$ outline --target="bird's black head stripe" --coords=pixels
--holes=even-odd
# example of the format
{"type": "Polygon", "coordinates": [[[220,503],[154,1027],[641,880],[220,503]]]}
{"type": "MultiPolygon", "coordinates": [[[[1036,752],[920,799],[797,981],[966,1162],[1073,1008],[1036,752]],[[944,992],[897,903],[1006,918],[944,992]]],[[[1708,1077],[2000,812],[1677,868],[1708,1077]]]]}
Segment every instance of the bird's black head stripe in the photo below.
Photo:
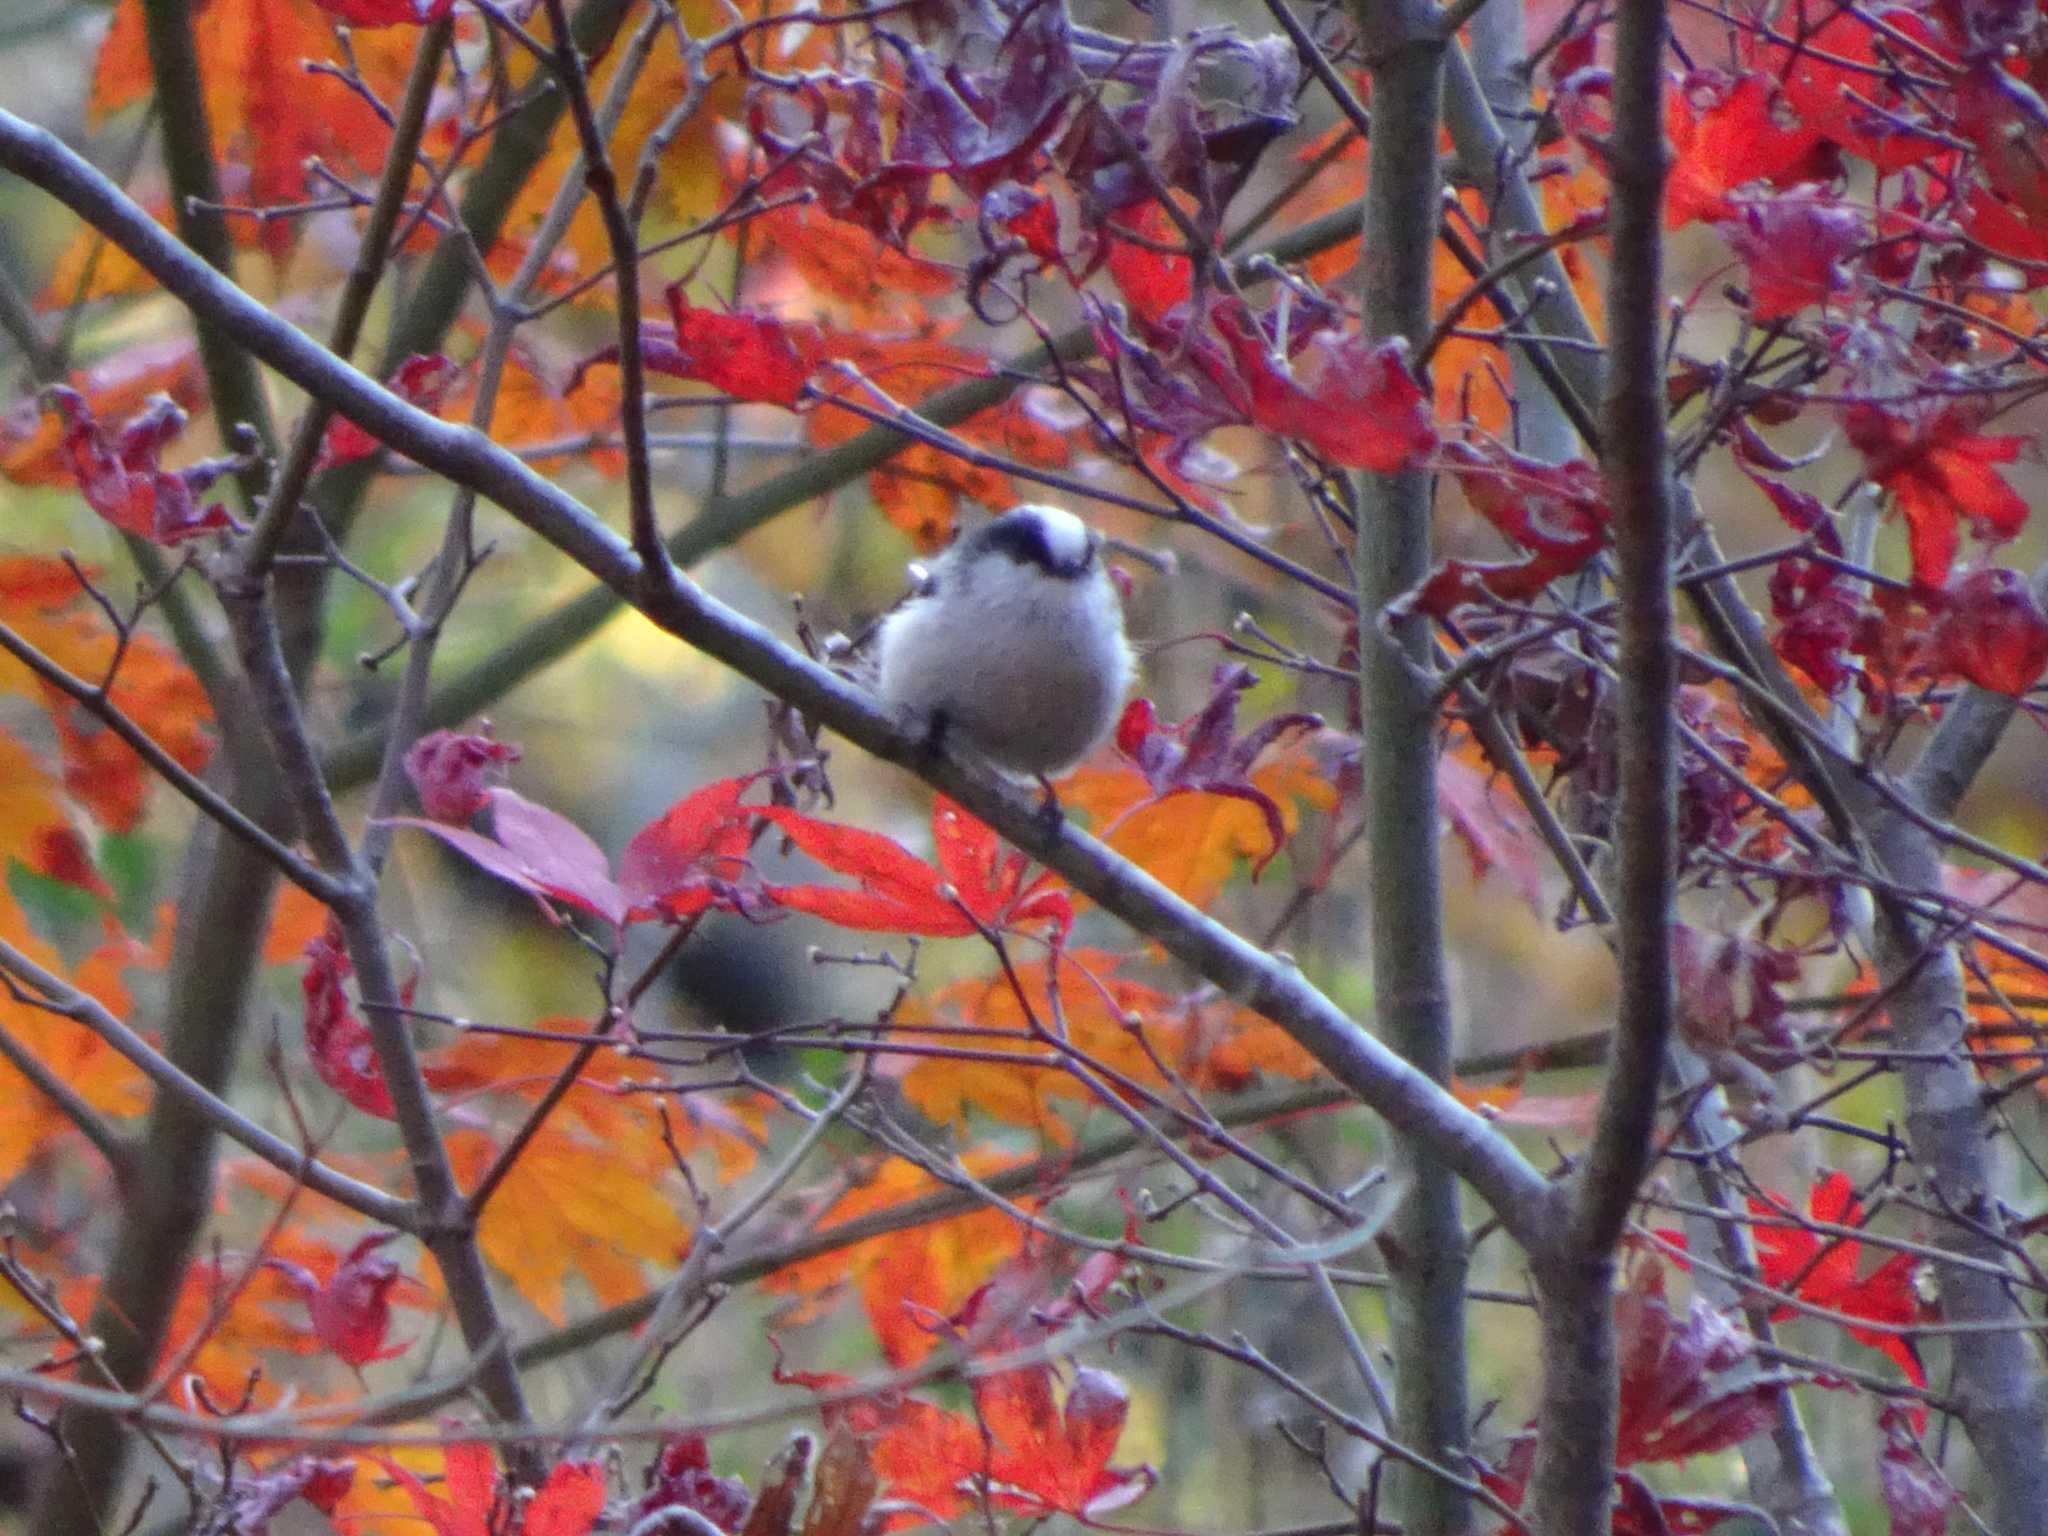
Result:
{"type": "Polygon", "coordinates": [[[1092,562],[1094,553],[1092,541],[1079,561],[1061,561],[1054,555],[1044,521],[1027,512],[1009,514],[984,525],[968,536],[961,546],[961,554],[969,559],[988,554],[1000,554],[1020,565],[1033,565],[1053,576],[1070,579],[1085,574],[1092,562]]]}

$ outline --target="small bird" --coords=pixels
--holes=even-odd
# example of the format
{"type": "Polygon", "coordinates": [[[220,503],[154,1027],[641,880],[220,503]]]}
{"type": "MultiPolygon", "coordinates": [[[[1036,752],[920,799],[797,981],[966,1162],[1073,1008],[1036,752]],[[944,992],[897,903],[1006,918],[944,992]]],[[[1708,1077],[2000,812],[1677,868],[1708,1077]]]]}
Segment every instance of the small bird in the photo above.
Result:
{"type": "Polygon", "coordinates": [[[956,738],[992,764],[1013,775],[1045,779],[1078,763],[1098,746],[1116,725],[1134,671],[1117,589],[1099,555],[1099,540],[1076,515],[1056,507],[1026,503],[961,537],[936,562],[920,591],[884,621],[878,640],[878,691],[885,702],[911,718],[935,743],[956,738]]]}

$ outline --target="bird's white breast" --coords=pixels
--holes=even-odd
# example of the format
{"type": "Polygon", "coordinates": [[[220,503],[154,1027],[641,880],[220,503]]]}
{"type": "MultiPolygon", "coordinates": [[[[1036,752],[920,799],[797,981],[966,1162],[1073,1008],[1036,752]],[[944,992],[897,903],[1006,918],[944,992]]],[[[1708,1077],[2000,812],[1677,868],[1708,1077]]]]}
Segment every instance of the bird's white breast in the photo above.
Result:
{"type": "Polygon", "coordinates": [[[1099,564],[1078,578],[1062,579],[999,557],[963,566],[941,566],[938,591],[899,610],[882,629],[879,654],[881,691],[887,703],[925,717],[943,716],[944,727],[1000,766],[1023,774],[1050,773],[1067,767],[1094,749],[1113,726],[1131,680],[1132,662],[1115,589],[1099,564]]]}

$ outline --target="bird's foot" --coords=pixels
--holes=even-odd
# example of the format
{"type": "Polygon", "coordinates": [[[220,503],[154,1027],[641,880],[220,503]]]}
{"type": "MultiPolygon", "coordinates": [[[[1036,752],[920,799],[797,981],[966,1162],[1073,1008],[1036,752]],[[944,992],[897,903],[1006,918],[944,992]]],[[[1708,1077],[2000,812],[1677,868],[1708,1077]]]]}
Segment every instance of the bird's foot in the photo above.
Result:
{"type": "Polygon", "coordinates": [[[1041,774],[1036,776],[1042,795],[1035,817],[1042,835],[1049,840],[1056,840],[1065,821],[1064,811],[1059,801],[1055,787],[1047,776],[1041,774]]]}

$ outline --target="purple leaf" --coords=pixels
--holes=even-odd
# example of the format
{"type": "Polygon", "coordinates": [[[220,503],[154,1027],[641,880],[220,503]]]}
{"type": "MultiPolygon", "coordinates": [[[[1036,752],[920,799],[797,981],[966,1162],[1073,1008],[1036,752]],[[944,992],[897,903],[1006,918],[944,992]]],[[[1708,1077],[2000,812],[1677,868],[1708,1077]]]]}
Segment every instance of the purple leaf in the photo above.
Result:
{"type": "Polygon", "coordinates": [[[579,828],[558,814],[503,787],[490,791],[494,838],[461,827],[414,818],[392,818],[388,825],[416,827],[434,835],[489,873],[532,893],[537,899],[552,898],[621,927],[628,908],[601,849],[579,828]]]}
{"type": "Polygon", "coordinates": [[[1241,737],[1234,734],[1238,696],[1258,681],[1249,668],[1228,663],[1215,669],[1211,699],[1198,714],[1171,727],[1158,722],[1148,702],[1140,699],[1127,708],[1116,737],[1118,747],[1141,772],[1159,800],[1180,792],[1200,792],[1239,798],[1260,808],[1271,840],[1268,852],[1254,867],[1255,880],[1285,841],[1285,822],[1278,804],[1249,778],[1253,764],[1266,749],[1292,731],[1320,729],[1323,721],[1315,714],[1295,713],[1270,718],[1241,737]]]}
{"type": "Polygon", "coordinates": [[[1888,1438],[1879,1463],[1880,1488],[1891,1519],[1891,1536],[1945,1536],[1949,1514],[1959,1501],[1958,1493],[1924,1455],[1910,1429],[1908,1412],[1888,1407],[1879,1418],[1888,1438]]]}

